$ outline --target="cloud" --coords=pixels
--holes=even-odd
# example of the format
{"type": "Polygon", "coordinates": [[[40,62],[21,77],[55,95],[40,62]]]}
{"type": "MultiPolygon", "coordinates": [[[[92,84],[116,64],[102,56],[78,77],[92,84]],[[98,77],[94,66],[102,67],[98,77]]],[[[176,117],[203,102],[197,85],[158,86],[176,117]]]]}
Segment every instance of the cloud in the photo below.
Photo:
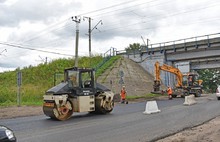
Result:
{"type": "Polygon", "coordinates": [[[66,13],[70,12],[73,8],[76,10],[81,8],[81,4],[79,2],[63,3],[62,0],[58,1],[48,0],[47,1],[43,0],[17,0],[16,2],[11,5],[2,4],[0,5],[0,9],[1,19],[0,26],[7,26],[12,27],[16,26],[22,21],[32,21],[30,22],[44,21],[45,23],[50,22],[54,20],[55,21],[58,17],[62,16],[66,13]]]}
{"type": "MultiPolygon", "coordinates": [[[[92,18],[92,23],[91,28],[94,28],[92,32],[92,52],[99,53],[107,51],[111,46],[122,50],[130,44],[138,42],[143,43],[141,36],[150,39],[150,43],[154,43],[161,42],[200,35],[209,34],[218,32],[220,23],[219,16],[219,7],[220,3],[216,0],[211,1],[205,0],[187,0],[183,1],[179,0],[174,1],[172,0],[142,0],[130,1],[126,0],[118,1],[114,0],[110,1],[86,0],[81,1],[79,0],[55,0],[0,0],[0,31],[1,29],[0,41],[8,42],[22,45],[23,46],[31,48],[45,50],[67,54],[74,54],[75,42],[76,24],[70,17],[84,13],[81,17],[82,19],[79,25],[79,45],[80,49],[79,51],[81,55],[88,55],[88,30],[89,24],[87,19],[83,20],[83,16],[90,17],[92,18]],[[98,22],[102,20],[102,25],[98,22]]],[[[9,67],[24,66],[37,63],[35,60],[39,58],[39,55],[52,58],[57,58],[61,56],[41,52],[18,49],[10,47],[0,46],[1,50],[7,48],[7,58],[0,56],[0,65],[9,67]]]]}

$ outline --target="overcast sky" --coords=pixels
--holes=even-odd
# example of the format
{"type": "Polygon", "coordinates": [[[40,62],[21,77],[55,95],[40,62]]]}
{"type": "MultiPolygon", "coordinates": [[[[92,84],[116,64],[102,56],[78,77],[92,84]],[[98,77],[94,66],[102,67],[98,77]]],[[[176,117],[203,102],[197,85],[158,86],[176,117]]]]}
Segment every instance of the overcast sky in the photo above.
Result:
{"type": "Polygon", "coordinates": [[[94,54],[100,54],[105,52],[111,47],[117,48],[117,50],[122,50],[130,44],[135,43],[144,44],[141,35],[145,40],[149,38],[150,44],[209,34],[218,33],[220,28],[220,0],[131,0],[54,0],[0,0],[0,72],[11,69],[32,65],[36,65],[44,62],[46,57],[50,61],[59,58],[64,58],[74,56],[75,52],[75,37],[76,23],[70,18],[73,16],[81,16],[81,22],[79,25],[80,32],[79,49],[79,55],[84,56],[88,56],[88,19],[82,17],[92,17],[92,23],[92,52],[94,54]],[[58,53],[63,55],[53,54],[53,53],[58,53]],[[102,23],[98,23],[101,19],[102,23]]]}

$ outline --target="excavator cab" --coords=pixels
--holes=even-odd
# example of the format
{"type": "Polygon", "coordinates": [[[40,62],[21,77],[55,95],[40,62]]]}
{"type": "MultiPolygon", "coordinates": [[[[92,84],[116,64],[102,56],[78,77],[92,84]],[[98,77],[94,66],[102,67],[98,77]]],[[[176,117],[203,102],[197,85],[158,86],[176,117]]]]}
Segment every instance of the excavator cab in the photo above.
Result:
{"type": "Polygon", "coordinates": [[[189,86],[201,86],[201,85],[203,81],[201,80],[199,80],[199,75],[196,73],[190,72],[186,74],[183,74],[183,86],[187,87],[187,86],[191,87],[189,86]]]}
{"type": "Polygon", "coordinates": [[[203,81],[199,79],[199,75],[198,74],[193,72],[190,72],[186,74],[183,74],[183,87],[185,91],[184,90],[185,95],[193,94],[197,97],[201,96],[202,91],[201,87],[202,89],[202,83],[203,81]]]}

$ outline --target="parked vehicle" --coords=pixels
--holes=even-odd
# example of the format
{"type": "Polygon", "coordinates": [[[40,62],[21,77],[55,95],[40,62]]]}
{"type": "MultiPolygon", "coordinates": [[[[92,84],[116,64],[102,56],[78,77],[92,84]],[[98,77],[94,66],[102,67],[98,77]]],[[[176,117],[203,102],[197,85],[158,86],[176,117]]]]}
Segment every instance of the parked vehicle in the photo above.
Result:
{"type": "Polygon", "coordinates": [[[16,142],[16,138],[12,130],[4,126],[1,126],[0,124],[0,142],[16,142]]]}
{"type": "Polygon", "coordinates": [[[219,84],[216,90],[216,95],[218,100],[220,100],[220,86],[219,84]]]}

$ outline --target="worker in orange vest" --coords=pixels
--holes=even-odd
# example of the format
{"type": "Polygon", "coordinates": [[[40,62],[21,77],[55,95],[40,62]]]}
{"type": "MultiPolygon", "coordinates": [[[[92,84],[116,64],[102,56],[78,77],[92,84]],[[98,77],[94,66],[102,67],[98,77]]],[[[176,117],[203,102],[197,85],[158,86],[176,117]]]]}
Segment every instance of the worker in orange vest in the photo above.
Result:
{"type": "Polygon", "coordinates": [[[120,97],[121,95],[121,103],[125,103],[128,104],[128,100],[126,103],[125,99],[126,101],[126,93],[125,86],[123,86],[121,90],[120,97]]]}
{"type": "Polygon", "coordinates": [[[168,85],[167,92],[169,99],[172,99],[172,88],[169,86],[168,85]]]}

